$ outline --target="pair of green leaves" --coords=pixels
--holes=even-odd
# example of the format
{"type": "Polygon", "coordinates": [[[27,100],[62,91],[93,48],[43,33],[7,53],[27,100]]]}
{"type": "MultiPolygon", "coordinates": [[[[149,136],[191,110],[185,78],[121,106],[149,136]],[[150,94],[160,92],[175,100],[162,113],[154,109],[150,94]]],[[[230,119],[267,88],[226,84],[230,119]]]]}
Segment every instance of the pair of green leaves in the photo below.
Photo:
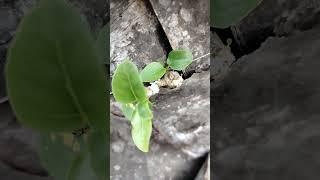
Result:
{"type": "MultiPolygon", "coordinates": [[[[192,61],[193,57],[191,52],[187,50],[180,49],[178,50],[174,50],[170,52],[168,56],[167,63],[170,68],[174,70],[179,70],[177,71],[183,70],[189,65],[193,62],[192,61]]],[[[158,80],[166,73],[167,69],[160,63],[157,62],[153,62],[149,64],[141,71],[141,77],[143,82],[152,82],[158,80]]]]}
{"type": "MultiPolygon", "coordinates": [[[[19,121],[23,124],[45,134],[51,134],[64,133],[68,134],[89,124],[90,128],[90,133],[85,145],[86,153],[77,155],[74,159],[66,158],[67,162],[62,159],[57,161],[56,156],[63,157],[76,155],[75,152],[64,151],[60,141],[54,142],[42,135],[47,140],[42,142],[43,148],[47,143],[51,144],[47,149],[42,159],[46,160],[50,174],[55,174],[55,168],[71,169],[70,173],[61,175],[59,179],[80,179],[78,169],[84,165],[83,163],[88,161],[88,168],[84,172],[93,172],[96,178],[89,178],[103,180],[108,177],[108,138],[107,111],[108,99],[106,90],[107,84],[103,65],[100,61],[109,57],[101,52],[108,49],[107,42],[100,39],[94,41],[87,23],[81,17],[80,13],[64,0],[41,0],[38,6],[23,18],[9,50],[6,68],[6,74],[7,90],[10,102],[19,121]],[[62,153],[55,153],[58,149],[62,153]],[[98,46],[103,46],[100,51],[98,46]]],[[[103,39],[109,34],[100,34],[99,38],[103,39]]]]}
{"type": "Polygon", "coordinates": [[[219,28],[226,28],[237,23],[242,19],[249,14],[249,12],[253,10],[262,0],[211,0],[210,3],[210,12],[211,26],[219,28]]]}

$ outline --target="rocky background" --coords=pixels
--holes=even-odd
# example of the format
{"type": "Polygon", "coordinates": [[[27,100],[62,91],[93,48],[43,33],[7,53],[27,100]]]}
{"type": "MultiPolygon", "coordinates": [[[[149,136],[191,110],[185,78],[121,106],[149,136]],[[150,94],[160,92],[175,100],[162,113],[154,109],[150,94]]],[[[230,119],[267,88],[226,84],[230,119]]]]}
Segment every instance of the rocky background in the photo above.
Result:
{"type": "Polygon", "coordinates": [[[213,82],[211,86],[211,95],[213,102],[211,108],[211,119],[214,123],[211,132],[211,138],[213,153],[211,174],[214,180],[296,180],[300,179],[313,180],[319,179],[320,159],[320,114],[319,110],[320,94],[320,80],[318,75],[320,66],[320,28],[319,24],[320,4],[317,0],[300,1],[296,0],[264,0],[252,13],[236,26],[224,30],[212,29],[212,33],[219,33],[222,41],[214,35],[211,45],[214,53],[211,74],[213,82]],[[219,44],[228,38],[233,39],[233,46],[219,48],[219,44]]]}

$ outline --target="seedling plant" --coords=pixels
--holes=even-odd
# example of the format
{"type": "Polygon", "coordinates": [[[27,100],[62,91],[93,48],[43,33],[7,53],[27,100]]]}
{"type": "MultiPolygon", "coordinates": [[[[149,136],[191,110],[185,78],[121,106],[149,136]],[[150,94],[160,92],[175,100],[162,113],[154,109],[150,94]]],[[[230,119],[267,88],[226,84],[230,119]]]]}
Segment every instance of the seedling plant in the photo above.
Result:
{"type": "Polygon", "coordinates": [[[173,72],[171,70],[180,71],[185,70],[188,65],[192,63],[193,56],[189,50],[182,49],[178,49],[170,52],[167,59],[165,67],[161,62],[153,62],[149,64],[140,72],[135,64],[130,59],[126,59],[120,64],[118,66],[114,73],[112,81],[112,92],[116,101],[121,104],[121,109],[125,117],[131,122],[132,128],[131,132],[133,141],[137,147],[139,149],[144,152],[149,152],[149,143],[152,131],[152,118],[153,120],[152,104],[149,99],[147,89],[143,83],[156,83],[167,73],[173,72]]]}

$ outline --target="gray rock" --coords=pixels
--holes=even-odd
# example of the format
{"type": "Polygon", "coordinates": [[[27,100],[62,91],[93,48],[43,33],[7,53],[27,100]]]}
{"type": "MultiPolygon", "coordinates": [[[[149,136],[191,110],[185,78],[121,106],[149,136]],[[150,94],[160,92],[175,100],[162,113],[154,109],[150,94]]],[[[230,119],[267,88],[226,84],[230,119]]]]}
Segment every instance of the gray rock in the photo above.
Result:
{"type": "Polygon", "coordinates": [[[200,73],[195,73],[189,78],[185,80],[180,88],[171,90],[162,94],[161,92],[154,100],[154,120],[153,124],[162,137],[163,136],[167,142],[180,149],[192,157],[198,157],[202,156],[210,150],[210,74],[208,71],[200,73]]]}
{"type": "Polygon", "coordinates": [[[320,76],[319,71],[320,41],[319,26],[312,30],[303,32],[287,38],[269,38],[258,50],[251,54],[243,57],[233,64],[229,73],[221,85],[213,89],[214,107],[213,115],[215,124],[212,139],[218,139],[214,143],[215,152],[214,159],[215,175],[218,179],[231,180],[235,179],[244,180],[252,179],[267,180],[302,179],[315,180],[319,177],[320,137],[319,111],[320,93],[320,76]]]}
{"type": "Polygon", "coordinates": [[[112,75],[117,65],[121,63],[125,58],[129,58],[141,69],[147,64],[165,56],[167,53],[162,45],[161,39],[158,35],[160,26],[156,18],[151,9],[147,6],[147,2],[138,0],[111,0],[111,17],[110,52],[111,58],[110,71],[112,75]]]}
{"type": "Polygon", "coordinates": [[[235,58],[231,52],[230,47],[224,45],[220,38],[219,37],[216,33],[211,32],[210,41],[211,45],[210,43],[211,57],[210,55],[211,60],[210,75],[214,82],[212,84],[214,87],[219,85],[221,81],[222,81],[229,71],[230,69],[231,64],[235,61],[235,58]]]}
{"type": "Polygon", "coordinates": [[[138,180],[165,180],[169,179],[180,180],[184,180],[189,179],[195,176],[197,168],[194,164],[198,165],[197,160],[190,158],[181,151],[170,144],[164,143],[160,143],[157,139],[157,134],[156,130],[153,131],[151,141],[149,153],[143,153],[136,148],[131,138],[131,128],[128,121],[126,119],[112,115],[111,118],[111,146],[112,148],[110,154],[111,159],[110,164],[111,180],[121,180],[125,179],[138,180]]]}
{"type": "Polygon", "coordinates": [[[209,1],[205,0],[198,1],[188,0],[152,0],[150,1],[157,16],[160,22],[173,49],[182,48],[186,48],[191,50],[193,54],[195,60],[192,65],[188,67],[187,71],[195,70],[196,72],[200,72],[209,68],[210,62],[209,54],[210,52],[210,40],[209,11],[209,1]]]}
{"type": "Polygon", "coordinates": [[[210,154],[209,154],[206,161],[203,165],[198,173],[197,178],[196,176],[195,180],[210,180],[210,176],[211,178],[210,173],[210,154]]]}
{"type": "Polygon", "coordinates": [[[316,25],[320,23],[319,19],[320,17],[320,1],[316,0],[306,0],[302,1],[298,0],[263,0],[261,4],[252,12],[238,24],[232,28],[234,34],[237,40],[241,47],[255,46],[259,48],[259,43],[264,41],[268,37],[272,35],[280,36],[294,34],[295,32],[310,29],[316,25]]]}

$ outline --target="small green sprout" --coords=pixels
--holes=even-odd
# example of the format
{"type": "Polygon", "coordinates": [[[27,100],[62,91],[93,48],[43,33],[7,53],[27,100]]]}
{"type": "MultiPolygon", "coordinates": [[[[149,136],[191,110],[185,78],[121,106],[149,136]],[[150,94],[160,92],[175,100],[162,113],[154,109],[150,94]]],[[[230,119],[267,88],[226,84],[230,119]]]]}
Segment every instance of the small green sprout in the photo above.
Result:
{"type": "Polygon", "coordinates": [[[167,61],[167,67],[158,62],[153,62],[149,64],[139,73],[137,66],[128,59],[124,60],[121,64],[119,64],[113,76],[112,83],[112,91],[115,98],[121,105],[121,109],[125,117],[131,122],[132,128],[132,137],[133,141],[139,150],[145,152],[149,152],[149,143],[152,131],[152,122],[153,116],[152,109],[152,105],[149,100],[149,96],[143,82],[147,82],[152,83],[151,87],[155,85],[154,83],[161,79],[163,77],[168,77],[165,79],[169,79],[177,75],[182,79],[177,72],[172,71],[166,72],[170,69],[179,71],[184,69],[192,63],[193,56],[191,52],[187,50],[179,49],[178,50],[174,50],[169,53],[167,61]]]}

